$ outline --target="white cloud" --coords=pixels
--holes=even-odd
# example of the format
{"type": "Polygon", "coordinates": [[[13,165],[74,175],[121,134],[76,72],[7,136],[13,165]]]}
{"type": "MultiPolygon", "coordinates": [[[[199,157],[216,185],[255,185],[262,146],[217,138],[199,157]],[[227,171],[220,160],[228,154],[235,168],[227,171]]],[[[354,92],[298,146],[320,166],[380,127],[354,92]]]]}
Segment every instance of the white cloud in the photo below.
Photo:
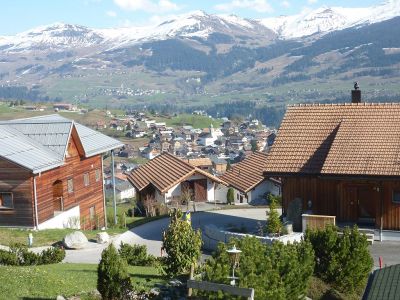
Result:
{"type": "Polygon", "coordinates": [[[306,1],[310,4],[314,4],[318,2],[318,0],[308,0],[306,1]]]}
{"type": "Polygon", "coordinates": [[[233,0],[230,2],[228,2],[215,5],[214,8],[217,10],[228,12],[232,12],[236,9],[247,9],[256,11],[261,13],[272,12],[273,12],[273,8],[272,7],[267,1],[268,0],[233,0]]]}
{"type": "Polygon", "coordinates": [[[110,17],[117,17],[117,13],[114,11],[106,11],[106,15],[110,17]]]}
{"type": "Polygon", "coordinates": [[[125,10],[138,11],[143,11],[151,13],[163,13],[172,11],[176,11],[182,9],[177,4],[169,0],[161,0],[157,1],[151,0],[114,0],[114,3],[121,8],[125,10]]]}
{"type": "Polygon", "coordinates": [[[284,8],[289,8],[291,5],[289,1],[283,1],[281,4],[281,6],[286,7],[284,8]]]}

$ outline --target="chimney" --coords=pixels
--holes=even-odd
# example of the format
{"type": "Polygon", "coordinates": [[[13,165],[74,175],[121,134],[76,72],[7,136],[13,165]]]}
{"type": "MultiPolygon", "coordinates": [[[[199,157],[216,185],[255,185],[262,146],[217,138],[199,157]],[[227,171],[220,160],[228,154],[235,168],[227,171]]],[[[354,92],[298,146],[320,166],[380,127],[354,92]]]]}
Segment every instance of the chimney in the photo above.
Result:
{"type": "Polygon", "coordinates": [[[354,90],[351,91],[352,101],[352,103],[361,103],[361,90],[359,88],[358,82],[355,82],[354,85],[354,90]]]}

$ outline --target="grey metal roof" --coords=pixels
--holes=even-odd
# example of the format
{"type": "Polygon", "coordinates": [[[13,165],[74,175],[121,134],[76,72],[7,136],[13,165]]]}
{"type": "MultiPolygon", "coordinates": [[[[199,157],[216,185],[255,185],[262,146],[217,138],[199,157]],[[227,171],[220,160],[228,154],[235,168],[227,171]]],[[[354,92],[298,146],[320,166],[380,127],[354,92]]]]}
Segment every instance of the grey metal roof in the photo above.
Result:
{"type": "Polygon", "coordinates": [[[117,140],[82,125],[75,122],[75,126],[82,143],[86,156],[88,157],[103,153],[113,149],[120,148],[124,146],[124,144],[117,140]]]}
{"type": "Polygon", "coordinates": [[[66,150],[71,133],[72,127],[75,126],[84,149],[86,158],[92,156],[114,149],[122,147],[123,143],[68,119],[58,115],[47,115],[37,117],[5,121],[0,122],[0,156],[16,163],[36,173],[56,167],[63,164],[66,150]]]}
{"type": "Polygon", "coordinates": [[[6,125],[2,125],[0,128],[0,156],[27,169],[31,170],[34,173],[39,173],[59,166],[63,164],[63,161],[52,151],[38,144],[33,140],[22,135],[12,128],[6,125]]]}

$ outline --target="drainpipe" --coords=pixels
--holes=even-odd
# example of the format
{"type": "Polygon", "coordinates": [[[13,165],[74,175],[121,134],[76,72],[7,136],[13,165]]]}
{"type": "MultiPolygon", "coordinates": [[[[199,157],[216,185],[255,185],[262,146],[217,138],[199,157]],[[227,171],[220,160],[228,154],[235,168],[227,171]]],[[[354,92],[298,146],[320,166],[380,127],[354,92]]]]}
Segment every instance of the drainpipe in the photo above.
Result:
{"type": "Polygon", "coordinates": [[[112,177],[113,195],[113,199],[114,217],[114,223],[116,226],[118,222],[117,220],[117,216],[116,199],[115,182],[115,175],[114,158],[114,150],[111,150],[111,154],[112,172],[112,177]]]}
{"type": "Polygon", "coordinates": [[[35,219],[35,223],[37,231],[39,229],[38,227],[39,223],[38,218],[38,208],[37,199],[36,182],[36,176],[33,176],[33,183],[34,199],[34,203],[35,219]]]}
{"type": "Polygon", "coordinates": [[[104,187],[104,168],[103,159],[103,155],[101,155],[101,174],[102,186],[103,198],[103,202],[104,220],[104,226],[106,230],[107,228],[107,222],[106,205],[106,201],[104,187]]]}
{"type": "Polygon", "coordinates": [[[383,240],[383,207],[384,203],[383,198],[383,185],[381,181],[380,187],[380,191],[379,189],[380,195],[381,204],[380,215],[380,242],[384,241],[383,240]]]}

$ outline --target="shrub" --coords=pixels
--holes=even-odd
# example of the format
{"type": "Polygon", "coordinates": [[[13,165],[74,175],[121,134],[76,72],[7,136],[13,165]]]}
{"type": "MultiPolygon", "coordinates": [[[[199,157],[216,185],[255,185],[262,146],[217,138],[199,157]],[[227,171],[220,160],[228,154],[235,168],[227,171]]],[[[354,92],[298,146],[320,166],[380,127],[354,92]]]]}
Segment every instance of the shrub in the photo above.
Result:
{"type": "Polygon", "coordinates": [[[277,210],[275,201],[272,197],[269,207],[268,218],[266,227],[266,231],[270,234],[274,234],[273,235],[281,233],[282,227],[282,223],[280,219],[279,214],[277,210]]]}
{"type": "MultiPolygon", "coordinates": [[[[311,244],[307,240],[299,243],[285,245],[277,241],[271,245],[264,244],[256,238],[252,237],[246,237],[241,240],[231,240],[228,245],[220,243],[217,250],[213,255],[205,264],[204,280],[228,284],[229,280],[228,277],[232,275],[232,267],[229,255],[226,250],[235,244],[241,251],[239,266],[234,273],[239,278],[238,287],[255,288],[255,299],[260,299],[264,300],[273,299],[299,299],[306,294],[314,268],[314,256],[311,244]]],[[[210,293],[202,292],[201,294],[206,295],[211,299],[237,299],[234,297],[221,292],[215,293],[210,293]]]]}
{"type": "Polygon", "coordinates": [[[201,253],[201,247],[202,243],[200,230],[194,231],[190,223],[182,219],[182,212],[179,210],[174,210],[171,214],[171,218],[169,226],[163,237],[163,248],[167,253],[162,268],[165,274],[169,276],[176,276],[182,274],[188,273],[192,264],[196,264],[200,257],[201,253]]]}
{"type": "Polygon", "coordinates": [[[13,254],[12,252],[0,249],[0,265],[13,265],[11,266],[19,265],[19,262],[17,257],[14,252],[13,254]]]}
{"type": "Polygon", "coordinates": [[[46,264],[52,264],[61,262],[65,257],[65,250],[58,247],[50,248],[42,251],[41,253],[37,254],[28,250],[28,248],[24,245],[19,243],[11,244],[9,251],[0,250],[0,265],[26,266],[46,264]]]}
{"type": "Polygon", "coordinates": [[[62,262],[65,257],[66,254],[64,249],[60,247],[53,247],[42,251],[40,255],[40,264],[53,264],[62,262]]]}
{"type": "Polygon", "coordinates": [[[229,189],[228,187],[227,196],[227,200],[228,204],[233,204],[234,202],[234,189],[230,187],[229,189]]]}
{"type": "Polygon", "coordinates": [[[368,242],[366,236],[360,233],[356,225],[352,229],[348,228],[344,230],[342,235],[338,235],[337,227],[333,226],[327,226],[324,230],[306,231],[306,238],[312,243],[315,253],[316,265],[315,272],[318,277],[329,283],[333,283],[339,291],[346,292],[353,292],[359,290],[364,286],[373,267],[373,260],[368,249],[368,242]]]}
{"type": "Polygon", "coordinates": [[[119,256],[117,251],[112,244],[102,251],[101,260],[98,266],[98,271],[97,288],[101,295],[102,299],[109,300],[122,299],[126,299],[128,294],[131,290],[131,284],[127,269],[127,265],[125,260],[119,256]]]}
{"type": "Polygon", "coordinates": [[[156,258],[152,255],[147,254],[147,249],[145,245],[131,245],[124,243],[121,242],[121,245],[119,251],[118,251],[121,257],[125,259],[129,265],[136,266],[154,266],[156,263],[156,258]]]}
{"type": "Polygon", "coordinates": [[[270,204],[274,202],[276,207],[281,207],[282,205],[282,196],[278,195],[274,195],[271,193],[267,193],[267,201],[269,206],[270,204]]]}

